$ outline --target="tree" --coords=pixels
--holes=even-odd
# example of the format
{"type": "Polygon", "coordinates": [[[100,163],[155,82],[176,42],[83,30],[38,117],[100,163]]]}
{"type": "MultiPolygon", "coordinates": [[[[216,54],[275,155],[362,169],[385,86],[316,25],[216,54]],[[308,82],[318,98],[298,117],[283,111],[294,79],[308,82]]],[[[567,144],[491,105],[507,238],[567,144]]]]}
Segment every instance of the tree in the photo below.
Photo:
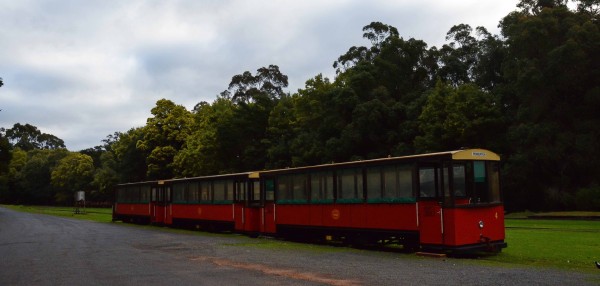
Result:
{"type": "Polygon", "coordinates": [[[67,149],[45,150],[31,150],[26,152],[17,148],[13,150],[13,157],[11,161],[9,173],[10,178],[9,182],[10,192],[10,198],[12,203],[27,204],[42,204],[46,205],[54,203],[54,196],[56,191],[51,184],[51,173],[60,160],[65,157],[68,153],[67,149]]]}
{"type": "Polygon", "coordinates": [[[220,143],[227,144],[228,161],[231,165],[231,169],[238,171],[257,170],[266,168],[268,143],[267,132],[270,114],[279,101],[285,94],[283,89],[288,86],[287,76],[281,73],[277,65],[271,65],[258,69],[255,76],[247,71],[242,74],[233,77],[228,89],[222,95],[234,94],[231,98],[235,106],[231,120],[225,123],[226,128],[217,130],[217,137],[220,143]]]}
{"type": "Polygon", "coordinates": [[[87,155],[79,153],[70,153],[58,162],[57,166],[51,171],[51,178],[52,186],[56,187],[58,191],[55,196],[56,203],[67,203],[72,202],[75,192],[89,190],[94,176],[94,168],[93,159],[87,155]]]}
{"type": "Polygon", "coordinates": [[[501,132],[503,124],[499,105],[493,96],[472,84],[461,85],[456,88],[440,81],[428,95],[427,103],[419,117],[419,127],[423,135],[415,137],[415,145],[420,152],[428,152],[458,149],[462,147],[477,147],[497,150],[497,134],[501,132]]]}
{"type": "Polygon", "coordinates": [[[119,176],[119,182],[134,182],[147,180],[147,164],[146,162],[149,152],[137,148],[137,144],[145,137],[145,128],[132,128],[126,132],[115,134],[118,138],[111,146],[111,149],[115,156],[117,163],[116,171],[119,176]]]}
{"type": "Polygon", "coordinates": [[[276,100],[284,95],[283,88],[288,87],[288,77],[280,72],[278,65],[270,65],[266,67],[259,68],[256,75],[253,75],[248,71],[238,75],[233,76],[228,88],[229,89],[222,94],[231,94],[234,102],[238,104],[243,103],[247,104],[253,101],[261,100],[276,100]]]}
{"type": "Polygon", "coordinates": [[[191,133],[191,129],[192,119],[191,114],[184,106],[178,105],[169,100],[161,99],[151,111],[153,117],[148,118],[146,126],[144,128],[144,139],[137,142],[136,147],[141,150],[149,153],[146,160],[147,166],[147,175],[149,179],[161,179],[172,178],[174,174],[173,169],[173,160],[178,151],[182,149],[187,138],[191,133]]]}
{"type": "Polygon", "coordinates": [[[233,161],[234,147],[240,143],[231,125],[236,107],[230,99],[224,97],[220,97],[211,104],[201,103],[195,106],[193,117],[194,117],[193,132],[187,139],[184,148],[174,157],[174,163],[175,175],[179,177],[189,177],[233,172],[237,171],[233,161]]]}
{"type": "Polygon", "coordinates": [[[110,151],[104,151],[100,156],[100,166],[96,168],[94,173],[93,182],[90,184],[95,187],[94,191],[90,194],[91,200],[102,201],[109,201],[113,199],[112,195],[112,189],[119,181],[119,177],[117,171],[116,172],[118,166],[114,154],[110,151]]]}
{"type": "Polygon", "coordinates": [[[522,10],[511,13],[501,21],[500,26],[507,45],[507,59],[504,63],[504,73],[512,101],[517,103],[512,106],[514,118],[507,136],[512,143],[507,155],[505,175],[513,179],[506,181],[507,199],[525,203],[531,209],[563,209],[572,208],[576,191],[598,183],[597,175],[600,171],[600,152],[593,142],[600,142],[600,120],[596,112],[600,109],[600,54],[600,22],[592,13],[571,11],[560,1],[522,1],[522,10]],[[536,199],[529,201],[521,196],[530,196],[536,199]]]}
{"type": "Polygon", "coordinates": [[[65,148],[64,141],[54,135],[43,133],[35,126],[28,124],[23,125],[17,122],[12,128],[3,131],[5,132],[5,136],[13,146],[21,149],[27,151],[35,149],[54,149],[65,148]]]}

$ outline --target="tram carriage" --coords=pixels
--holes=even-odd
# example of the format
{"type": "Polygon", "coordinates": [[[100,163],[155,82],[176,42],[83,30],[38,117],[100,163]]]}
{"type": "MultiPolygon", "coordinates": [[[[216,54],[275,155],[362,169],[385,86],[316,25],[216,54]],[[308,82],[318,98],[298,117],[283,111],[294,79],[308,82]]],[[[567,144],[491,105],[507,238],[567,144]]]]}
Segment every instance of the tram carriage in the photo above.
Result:
{"type": "Polygon", "coordinates": [[[267,235],[291,238],[343,240],[352,243],[392,242],[413,249],[421,248],[445,251],[481,250],[499,251],[506,246],[504,228],[504,211],[500,192],[499,155],[479,148],[453,151],[285,169],[118,185],[113,220],[144,221],[169,225],[191,225],[207,229],[228,230],[255,235],[267,235]]]}

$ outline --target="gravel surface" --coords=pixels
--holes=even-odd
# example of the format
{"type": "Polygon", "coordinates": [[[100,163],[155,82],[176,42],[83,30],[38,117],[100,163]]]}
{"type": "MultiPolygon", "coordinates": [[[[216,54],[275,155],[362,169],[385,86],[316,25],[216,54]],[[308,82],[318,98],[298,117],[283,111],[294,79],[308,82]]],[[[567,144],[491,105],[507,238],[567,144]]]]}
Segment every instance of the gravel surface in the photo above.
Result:
{"type": "Polygon", "coordinates": [[[254,239],[238,235],[220,235],[201,233],[179,233],[156,228],[140,227],[115,223],[98,223],[50,216],[16,212],[0,207],[0,285],[246,285],[599,285],[600,275],[576,273],[558,270],[523,267],[493,267],[476,265],[470,259],[433,258],[421,257],[411,254],[360,250],[330,246],[296,246],[292,243],[282,243],[274,244],[263,238],[254,239]]]}

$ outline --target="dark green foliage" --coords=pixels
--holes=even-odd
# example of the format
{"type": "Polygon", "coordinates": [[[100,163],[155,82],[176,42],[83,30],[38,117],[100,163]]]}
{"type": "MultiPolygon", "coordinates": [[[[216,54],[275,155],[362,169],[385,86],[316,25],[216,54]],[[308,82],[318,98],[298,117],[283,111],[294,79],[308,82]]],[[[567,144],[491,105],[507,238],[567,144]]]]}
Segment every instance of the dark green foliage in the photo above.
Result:
{"type": "Polygon", "coordinates": [[[20,123],[16,123],[12,128],[0,130],[13,146],[26,151],[38,149],[54,149],[65,148],[64,141],[54,135],[43,133],[37,129],[38,128],[29,124],[21,125],[20,123]]]}
{"type": "Polygon", "coordinates": [[[523,10],[510,14],[501,21],[502,32],[506,39],[508,57],[504,64],[504,75],[511,99],[508,103],[513,111],[507,136],[511,145],[507,150],[507,171],[505,175],[512,179],[505,183],[507,199],[525,202],[530,209],[571,209],[575,207],[574,200],[577,191],[595,182],[600,171],[600,152],[596,146],[600,139],[600,118],[597,113],[600,108],[600,69],[600,32],[598,18],[591,13],[571,11],[558,1],[540,1],[535,7],[528,4],[523,10]],[[533,200],[529,197],[543,197],[545,200],[533,200]]]}

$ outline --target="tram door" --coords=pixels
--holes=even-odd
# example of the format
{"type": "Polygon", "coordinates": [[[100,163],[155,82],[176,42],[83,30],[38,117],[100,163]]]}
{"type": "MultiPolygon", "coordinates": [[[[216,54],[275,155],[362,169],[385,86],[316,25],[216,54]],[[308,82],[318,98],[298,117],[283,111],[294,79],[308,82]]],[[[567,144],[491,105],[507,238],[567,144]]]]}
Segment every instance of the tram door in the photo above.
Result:
{"type": "Polygon", "coordinates": [[[266,233],[276,233],[276,211],[274,201],[274,179],[268,179],[264,181],[262,186],[263,191],[264,201],[262,211],[262,223],[261,232],[266,233]]]}
{"type": "Polygon", "coordinates": [[[438,164],[428,164],[419,166],[418,172],[419,182],[418,218],[421,244],[442,244],[444,231],[443,226],[443,204],[440,198],[444,197],[442,190],[443,178],[441,169],[438,164]]]}
{"type": "Polygon", "coordinates": [[[249,180],[235,181],[235,201],[234,208],[235,230],[250,233],[259,233],[264,228],[263,223],[263,204],[261,198],[261,194],[260,181],[257,179],[251,179],[249,180]]]}
{"type": "Polygon", "coordinates": [[[151,222],[159,224],[170,223],[171,217],[169,211],[169,204],[171,193],[170,186],[165,186],[159,182],[159,185],[151,187],[151,222]]]}

